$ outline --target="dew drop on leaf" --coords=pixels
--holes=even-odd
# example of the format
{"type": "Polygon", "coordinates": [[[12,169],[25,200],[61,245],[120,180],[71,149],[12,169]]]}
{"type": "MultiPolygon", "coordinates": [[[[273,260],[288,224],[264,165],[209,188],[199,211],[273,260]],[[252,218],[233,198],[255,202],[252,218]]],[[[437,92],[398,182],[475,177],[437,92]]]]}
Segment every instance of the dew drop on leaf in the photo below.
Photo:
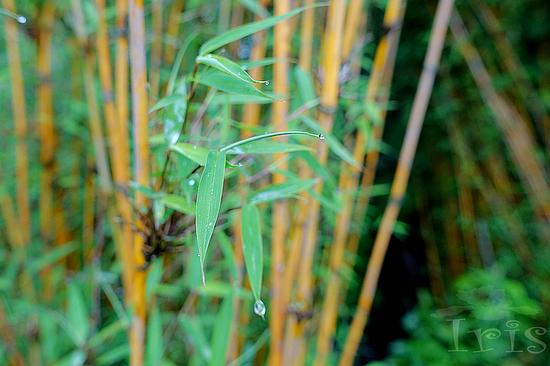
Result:
{"type": "Polygon", "coordinates": [[[17,22],[21,24],[25,24],[27,21],[26,17],[22,16],[18,16],[17,18],[17,22]]]}
{"type": "Polygon", "coordinates": [[[319,140],[325,140],[325,136],[323,134],[319,134],[318,136],[319,140]]]}
{"type": "Polygon", "coordinates": [[[266,311],[266,309],[265,305],[262,300],[256,300],[256,301],[254,304],[254,312],[255,314],[264,318],[266,311]]]}
{"type": "Polygon", "coordinates": [[[189,187],[190,186],[194,186],[195,184],[196,183],[194,179],[190,179],[188,182],[189,187]]]}

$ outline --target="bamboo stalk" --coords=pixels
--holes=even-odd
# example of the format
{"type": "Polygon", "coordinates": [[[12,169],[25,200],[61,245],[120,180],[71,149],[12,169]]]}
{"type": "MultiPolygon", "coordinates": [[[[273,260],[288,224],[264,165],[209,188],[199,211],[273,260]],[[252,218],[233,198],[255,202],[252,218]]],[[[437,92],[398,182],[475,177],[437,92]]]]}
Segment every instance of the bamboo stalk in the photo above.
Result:
{"type": "Polygon", "coordinates": [[[25,362],[21,354],[18,350],[16,346],[15,332],[8,322],[5,315],[4,306],[0,301],[0,335],[3,340],[3,345],[6,349],[5,351],[9,356],[7,357],[9,366],[23,366],[25,362]]]}
{"type": "MultiPolygon", "coordinates": [[[[286,366],[297,360],[298,344],[295,337],[296,331],[301,325],[296,314],[292,314],[287,310],[300,311],[304,309],[297,309],[296,304],[290,304],[289,300],[296,282],[296,274],[301,260],[301,256],[295,254],[289,249],[286,263],[282,295],[283,308],[287,309],[286,322],[286,331],[284,339],[284,349],[283,362],[286,366]]],[[[311,72],[315,13],[314,8],[308,8],[303,12],[301,20],[301,42],[299,58],[299,66],[301,70],[309,74],[311,72]]],[[[306,199],[298,201],[296,212],[292,225],[289,231],[290,243],[290,248],[303,248],[303,241],[302,241],[308,207],[308,195],[306,191],[302,196],[306,199]]],[[[299,175],[300,179],[306,180],[311,177],[311,173],[305,162],[300,162],[299,175]]],[[[314,0],[304,0],[303,6],[309,7],[313,5],[314,0]]]]}
{"type": "MultiPolygon", "coordinates": [[[[23,75],[22,75],[19,45],[18,24],[15,19],[10,18],[6,18],[4,22],[11,85],[12,105],[12,110],[15,130],[16,148],[16,153],[15,157],[16,161],[16,180],[17,194],[16,198],[20,219],[20,228],[25,242],[29,241],[31,234],[32,226],[30,214],[30,206],[28,188],[28,164],[27,141],[28,136],[27,127],[27,119],[23,75]]],[[[16,12],[15,4],[13,0],[3,0],[3,5],[5,9],[14,13],[16,12]]]]}
{"type": "MultiPolygon", "coordinates": [[[[148,139],[148,127],[146,81],[145,30],[143,0],[129,0],[129,32],[130,46],[132,110],[134,139],[134,169],[136,182],[144,186],[149,186],[149,162],[148,139]]],[[[146,270],[135,270],[133,274],[133,313],[131,335],[131,365],[136,366],[141,366],[143,362],[143,356],[145,336],[146,314],[147,316],[145,289],[146,270]]],[[[143,237],[139,235],[134,235],[134,265],[138,268],[143,268],[145,261],[143,254],[143,237]]],[[[141,206],[147,204],[146,197],[139,191],[136,195],[136,205],[141,206]]],[[[137,220],[135,225],[139,227],[144,224],[137,220]]]]}
{"type": "Polygon", "coordinates": [[[41,177],[40,212],[40,230],[42,238],[46,244],[53,242],[54,236],[54,205],[53,180],[55,172],[55,152],[57,140],[54,126],[53,107],[53,95],[51,83],[52,71],[51,49],[52,43],[52,35],[55,12],[53,2],[47,0],[40,10],[38,43],[37,60],[37,64],[39,80],[39,84],[37,88],[37,120],[39,125],[40,147],[40,158],[43,168],[41,177]]]}
{"type": "Polygon", "coordinates": [[[160,72],[162,53],[162,43],[163,21],[163,0],[154,0],[151,4],[152,12],[152,37],[150,57],[150,78],[149,76],[150,84],[150,90],[149,97],[151,106],[155,103],[159,95],[160,79],[160,72]]]}
{"type": "MultiPolygon", "coordinates": [[[[361,171],[361,166],[352,167],[342,164],[338,190],[342,193],[342,209],[337,215],[330,252],[330,268],[328,284],[320,320],[319,333],[317,341],[317,350],[316,365],[324,365],[331,350],[331,339],[335,331],[339,300],[343,284],[341,282],[341,271],[344,266],[344,257],[353,205],[353,199],[361,171]]],[[[365,104],[374,104],[385,98],[381,96],[380,90],[383,85],[385,70],[393,67],[400,26],[404,12],[404,3],[400,0],[393,0],[388,3],[384,19],[384,24],[388,29],[392,29],[396,31],[387,33],[382,39],[377,49],[374,63],[365,98],[365,104]]],[[[355,160],[359,162],[364,161],[366,140],[367,138],[362,129],[359,129],[355,143],[354,156],[355,160]]],[[[368,116],[363,116],[363,119],[368,119],[368,116]]]]}
{"type": "MultiPolygon", "coordinates": [[[[323,38],[323,46],[321,64],[323,78],[320,100],[320,106],[317,118],[322,129],[330,133],[332,129],[333,119],[338,105],[339,85],[339,76],[341,61],[342,42],[346,4],[342,1],[331,1],[328,8],[326,28],[323,38]]],[[[298,284],[297,302],[301,307],[300,311],[293,315],[297,317],[295,327],[292,331],[292,339],[289,340],[295,353],[291,356],[296,365],[304,362],[307,347],[304,335],[306,319],[298,319],[312,307],[312,289],[313,281],[312,277],[313,261],[317,240],[317,236],[320,214],[320,205],[318,201],[307,197],[308,203],[304,223],[300,230],[303,239],[300,268],[298,277],[300,280],[298,284]]],[[[328,158],[328,149],[326,144],[318,144],[316,154],[321,165],[325,165],[328,158]]],[[[313,188],[316,194],[320,194],[322,190],[322,181],[313,188]]]]}
{"type": "Polygon", "coordinates": [[[407,185],[418,141],[440,58],[453,5],[453,0],[440,0],[438,4],[433,27],[423,69],[409,120],[394,179],[392,185],[389,201],[384,213],[368,264],[358,304],[339,364],[343,366],[351,365],[353,360],[371,309],[383,260],[392,234],[394,225],[398,216],[407,185]]]}
{"type": "Polygon", "coordinates": [[[482,21],[488,31],[495,40],[495,45],[501,56],[499,59],[504,66],[507,72],[512,78],[514,87],[510,90],[518,95],[518,99],[528,108],[535,121],[536,125],[544,136],[547,147],[550,147],[550,121],[542,102],[530,80],[524,67],[521,63],[497,17],[488,5],[484,2],[480,2],[476,5],[482,21]]]}
{"type": "Polygon", "coordinates": [[[174,0],[170,9],[166,29],[166,37],[168,41],[164,49],[164,64],[171,65],[174,59],[176,53],[177,41],[177,36],[179,31],[180,25],[180,17],[183,10],[185,1],[183,0],[174,0]]]}
{"type": "MultiPolygon", "coordinates": [[[[271,290],[270,343],[269,363],[273,366],[282,365],[284,321],[286,312],[281,301],[283,294],[284,255],[287,227],[288,207],[286,202],[278,201],[273,204],[272,212],[271,277],[271,290]]],[[[274,65],[273,76],[273,92],[287,99],[289,93],[288,78],[290,50],[290,26],[288,20],[277,24],[274,30],[274,48],[273,55],[277,60],[274,65]]],[[[284,101],[275,101],[272,106],[272,125],[274,131],[286,130],[287,122],[288,104],[284,101]]],[[[274,1],[274,16],[284,14],[290,11],[290,1],[286,0],[274,1]]],[[[279,162],[279,168],[285,171],[288,165],[286,154],[276,154],[273,159],[279,162]]],[[[286,180],[282,174],[273,174],[272,181],[275,185],[282,183],[286,180]]]]}
{"type": "Polygon", "coordinates": [[[529,195],[531,203],[539,215],[541,223],[540,225],[548,242],[550,242],[550,231],[547,224],[550,219],[550,190],[545,175],[543,167],[536,157],[537,146],[527,128],[527,124],[522,118],[516,109],[502,96],[498,94],[492,85],[490,76],[486,69],[480,56],[476,49],[468,40],[468,33],[458,13],[454,12],[451,23],[451,29],[460,51],[465,59],[484,100],[495,117],[495,122],[503,134],[516,168],[529,195]]]}

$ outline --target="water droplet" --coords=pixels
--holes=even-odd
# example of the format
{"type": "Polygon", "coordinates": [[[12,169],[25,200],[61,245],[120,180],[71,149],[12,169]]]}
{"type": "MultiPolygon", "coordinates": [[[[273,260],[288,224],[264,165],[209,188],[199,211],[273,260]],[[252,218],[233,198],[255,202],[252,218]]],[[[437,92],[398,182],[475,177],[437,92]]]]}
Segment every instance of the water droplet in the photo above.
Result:
{"type": "Polygon", "coordinates": [[[254,312],[255,314],[264,318],[266,311],[266,307],[264,303],[261,300],[257,300],[254,304],[254,312]]]}
{"type": "Polygon", "coordinates": [[[196,182],[194,179],[190,179],[188,182],[189,187],[190,186],[194,186],[196,182]]]}
{"type": "Polygon", "coordinates": [[[17,18],[17,22],[21,24],[25,24],[27,21],[26,17],[22,16],[18,16],[17,18]]]}
{"type": "Polygon", "coordinates": [[[263,82],[264,84],[264,85],[268,86],[270,84],[269,80],[267,80],[263,82]]]}
{"type": "Polygon", "coordinates": [[[320,140],[325,140],[325,136],[323,134],[319,134],[318,137],[320,140]]]}

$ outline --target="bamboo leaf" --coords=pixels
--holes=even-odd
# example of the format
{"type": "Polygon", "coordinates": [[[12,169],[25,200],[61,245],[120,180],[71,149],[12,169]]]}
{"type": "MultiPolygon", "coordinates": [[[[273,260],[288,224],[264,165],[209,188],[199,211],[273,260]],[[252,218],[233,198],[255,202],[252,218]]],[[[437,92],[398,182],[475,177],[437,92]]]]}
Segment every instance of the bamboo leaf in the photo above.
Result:
{"type": "Polygon", "coordinates": [[[165,206],[179,212],[189,215],[195,215],[195,209],[184,197],[176,195],[168,194],[163,197],[162,200],[165,206]]]}
{"type": "Polygon", "coordinates": [[[146,352],[147,350],[146,359],[148,365],[161,365],[162,358],[163,352],[163,339],[162,326],[160,312],[158,308],[158,305],[154,305],[152,309],[148,323],[147,330],[147,343],[146,352]]]}
{"type": "Polygon", "coordinates": [[[257,1],[253,0],[239,0],[240,3],[249,10],[256,15],[260,17],[265,18],[269,16],[270,15],[268,11],[257,1]]]}
{"type": "Polygon", "coordinates": [[[198,74],[194,80],[199,83],[219,90],[231,94],[246,95],[254,97],[259,97],[268,98],[272,100],[281,99],[257,89],[254,85],[221,71],[214,69],[209,69],[198,74]]]}
{"type": "Polygon", "coordinates": [[[170,146],[171,150],[184,156],[193,161],[199,165],[204,166],[206,162],[209,151],[208,149],[194,145],[186,143],[178,143],[170,146]]]}
{"type": "Polygon", "coordinates": [[[227,352],[229,344],[229,339],[228,334],[230,333],[233,314],[233,296],[230,295],[224,299],[217,317],[216,318],[212,339],[212,358],[209,366],[221,366],[225,365],[227,352]]]}
{"type": "Polygon", "coordinates": [[[268,104],[273,102],[273,99],[269,97],[248,95],[234,94],[220,93],[222,94],[216,94],[211,100],[210,105],[214,106],[232,104],[268,104]]]}
{"type": "Polygon", "coordinates": [[[89,329],[88,314],[82,294],[78,287],[72,282],[68,287],[68,309],[67,313],[69,322],[74,333],[74,340],[77,345],[80,346],[84,344],[89,334],[89,329]]]}
{"type": "Polygon", "coordinates": [[[303,115],[299,117],[308,127],[312,129],[316,132],[325,136],[328,145],[330,150],[340,158],[349,164],[357,167],[359,164],[354,158],[352,154],[348,151],[346,147],[341,144],[332,134],[328,133],[321,128],[316,121],[309,117],[303,115]]]}
{"type": "Polygon", "coordinates": [[[203,284],[205,283],[204,264],[206,253],[213,233],[215,228],[220,208],[223,188],[225,164],[226,157],[224,152],[216,151],[209,151],[205,166],[199,182],[196,206],[196,231],[199,254],[203,284]]]}
{"type": "Polygon", "coordinates": [[[202,325],[199,318],[194,316],[192,317],[184,315],[180,319],[180,324],[186,334],[187,334],[188,338],[197,352],[203,359],[204,363],[211,360],[212,356],[212,353],[209,345],[202,325]]]}
{"type": "Polygon", "coordinates": [[[287,152],[286,153],[301,151],[312,151],[308,146],[303,145],[291,143],[278,142],[266,141],[258,141],[248,144],[233,148],[227,151],[228,154],[271,154],[287,152]]]}
{"type": "Polygon", "coordinates": [[[260,135],[253,136],[249,138],[235,142],[226,146],[225,146],[219,150],[225,152],[237,148],[241,148],[245,145],[257,142],[262,140],[279,136],[300,135],[311,137],[320,138],[318,139],[324,140],[324,135],[320,134],[318,135],[303,131],[283,131],[277,132],[267,133],[260,135]]]}
{"type": "Polygon", "coordinates": [[[271,17],[255,22],[246,24],[242,26],[234,28],[214,37],[203,44],[199,51],[199,56],[207,54],[212,52],[219,48],[223,47],[225,45],[243,38],[255,33],[269,28],[282,21],[290,18],[309,8],[313,8],[328,5],[325,3],[321,4],[317,4],[310,7],[303,7],[297,8],[285,14],[271,17]]]}
{"type": "Polygon", "coordinates": [[[311,179],[309,180],[299,180],[278,184],[271,185],[256,192],[250,197],[249,202],[251,204],[257,204],[262,202],[266,202],[294,197],[298,193],[307,189],[313,186],[317,181],[317,179],[311,179]]]}
{"type": "Polygon", "coordinates": [[[198,56],[196,60],[198,64],[203,64],[214,68],[224,73],[242,81],[248,83],[259,83],[267,85],[270,83],[267,81],[263,81],[252,78],[241,66],[234,62],[222,56],[212,54],[208,54],[204,56],[198,56]]]}
{"type": "Polygon", "coordinates": [[[242,227],[242,242],[245,264],[249,280],[253,294],[256,300],[260,300],[261,298],[262,277],[263,269],[263,245],[262,241],[260,217],[257,207],[254,205],[248,204],[243,206],[242,211],[241,223],[242,227]]]}

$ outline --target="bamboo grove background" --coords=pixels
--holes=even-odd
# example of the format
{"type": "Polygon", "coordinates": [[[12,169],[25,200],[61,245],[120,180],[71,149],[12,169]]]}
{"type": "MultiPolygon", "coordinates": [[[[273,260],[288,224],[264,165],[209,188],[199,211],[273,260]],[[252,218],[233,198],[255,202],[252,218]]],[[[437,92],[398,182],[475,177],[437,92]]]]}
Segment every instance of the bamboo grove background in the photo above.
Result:
{"type": "Polygon", "coordinates": [[[550,6],[544,1],[499,1],[333,0],[326,3],[292,0],[188,1],[178,0],[2,0],[0,7],[0,139],[0,363],[14,365],[249,365],[348,365],[369,363],[383,365],[542,365],[548,363],[550,203],[549,177],[550,125],[550,6]],[[460,353],[450,323],[461,317],[460,353]],[[509,352],[511,331],[515,334],[513,350],[509,352]]]}

